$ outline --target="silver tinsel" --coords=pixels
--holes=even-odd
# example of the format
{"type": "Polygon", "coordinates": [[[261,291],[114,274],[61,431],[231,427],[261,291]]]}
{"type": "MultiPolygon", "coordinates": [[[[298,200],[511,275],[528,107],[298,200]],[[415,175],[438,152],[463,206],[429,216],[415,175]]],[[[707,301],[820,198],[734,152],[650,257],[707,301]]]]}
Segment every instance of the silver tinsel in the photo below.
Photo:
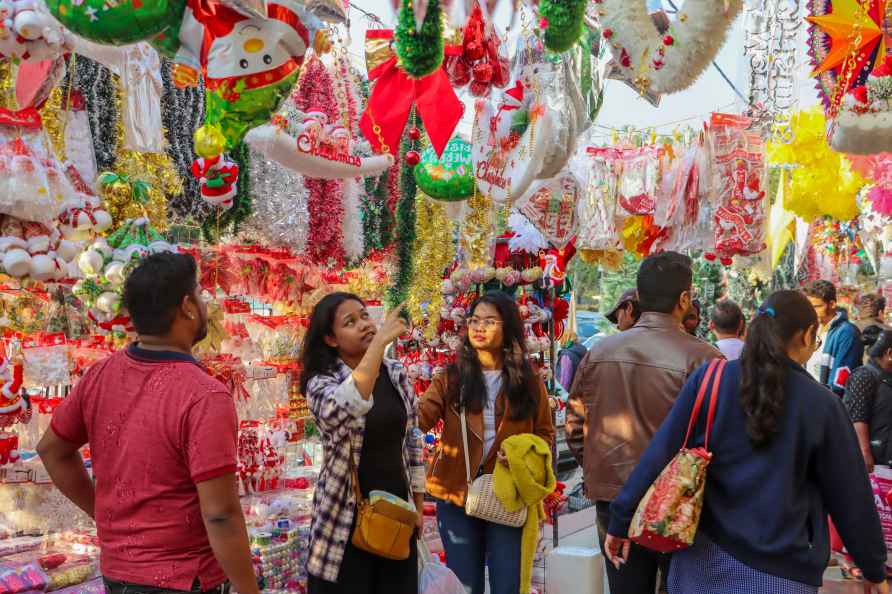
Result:
{"type": "Polygon", "coordinates": [[[246,221],[244,227],[249,236],[254,236],[263,243],[289,248],[295,252],[303,252],[306,243],[308,224],[308,204],[309,192],[304,184],[302,176],[274,161],[267,160],[257,152],[251,149],[251,169],[250,192],[253,202],[253,213],[246,221]]]}

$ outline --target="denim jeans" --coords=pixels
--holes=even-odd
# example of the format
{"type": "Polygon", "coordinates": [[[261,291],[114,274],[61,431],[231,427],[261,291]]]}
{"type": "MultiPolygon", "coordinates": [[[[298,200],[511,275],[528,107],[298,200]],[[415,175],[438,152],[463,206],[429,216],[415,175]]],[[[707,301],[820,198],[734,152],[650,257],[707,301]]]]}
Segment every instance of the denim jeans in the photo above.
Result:
{"type": "MultiPolygon", "coordinates": [[[[197,578],[191,591],[186,591],[139,585],[130,583],[118,582],[104,578],[107,594],[188,594],[201,592],[197,578]]],[[[205,592],[209,594],[230,594],[229,584],[224,584],[205,592]]]]}
{"type": "MultiPolygon", "coordinates": [[[[611,594],[651,594],[655,592],[665,593],[669,569],[670,555],[658,553],[639,546],[633,543],[630,548],[630,553],[626,563],[618,570],[605,558],[606,570],[611,594]]],[[[609,502],[596,501],[598,537],[601,550],[603,550],[610,518],[609,502]]]]}
{"type": "Polygon", "coordinates": [[[522,528],[515,528],[488,522],[468,516],[463,508],[443,501],[437,501],[438,526],[446,555],[446,564],[457,576],[471,594],[485,594],[485,565],[489,570],[490,594],[518,594],[520,587],[522,528]]]}

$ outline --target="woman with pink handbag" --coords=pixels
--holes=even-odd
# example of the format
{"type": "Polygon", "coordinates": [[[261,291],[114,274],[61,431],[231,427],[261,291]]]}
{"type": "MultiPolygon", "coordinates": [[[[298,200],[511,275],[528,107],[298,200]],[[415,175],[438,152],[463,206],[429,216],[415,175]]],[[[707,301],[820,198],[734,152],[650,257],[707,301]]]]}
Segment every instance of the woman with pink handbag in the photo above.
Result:
{"type": "Polygon", "coordinates": [[[889,593],[885,575],[886,549],[869,481],[852,425],[841,399],[813,380],[803,366],[818,347],[818,317],[806,297],[798,291],[780,291],[768,298],[751,325],[740,361],[708,364],[691,377],[619,496],[613,501],[605,551],[610,561],[620,568],[628,552],[630,535],[640,545],[674,551],[668,583],[670,594],[738,594],[748,592],[780,594],[817,594],[830,553],[827,516],[832,518],[847,547],[865,576],[865,593],[889,593]]]}

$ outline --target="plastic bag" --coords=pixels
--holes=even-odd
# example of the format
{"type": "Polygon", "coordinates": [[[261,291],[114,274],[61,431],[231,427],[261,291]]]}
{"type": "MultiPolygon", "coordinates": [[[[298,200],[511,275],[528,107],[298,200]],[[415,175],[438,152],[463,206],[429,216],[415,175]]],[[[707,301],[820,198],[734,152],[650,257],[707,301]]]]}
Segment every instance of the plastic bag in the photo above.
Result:
{"type": "Polygon", "coordinates": [[[419,541],[418,545],[419,557],[419,594],[466,594],[466,589],[456,575],[448,568],[437,561],[430,552],[425,543],[419,541]]]}

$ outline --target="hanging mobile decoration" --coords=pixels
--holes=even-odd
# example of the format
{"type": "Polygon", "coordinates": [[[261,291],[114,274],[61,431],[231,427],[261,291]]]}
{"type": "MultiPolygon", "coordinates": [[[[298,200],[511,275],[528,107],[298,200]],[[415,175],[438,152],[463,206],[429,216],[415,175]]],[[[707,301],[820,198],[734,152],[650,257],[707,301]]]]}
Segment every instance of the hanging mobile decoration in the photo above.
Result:
{"type": "Polygon", "coordinates": [[[790,142],[792,129],[789,123],[798,100],[797,59],[797,42],[802,22],[799,16],[801,0],[758,0],[746,7],[745,54],[749,60],[750,76],[749,104],[757,123],[766,133],[783,142],[790,142]]]}
{"type": "Polygon", "coordinates": [[[444,52],[441,12],[439,0],[430,0],[425,17],[420,27],[417,26],[415,11],[420,0],[402,0],[397,27],[394,34],[395,48],[401,69],[411,78],[420,79],[435,72],[443,64],[444,52]]]}
{"type": "Polygon", "coordinates": [[[568,50],[573,47],[583,34],[584,28],[584,17],[587,4],[586,0],[541,0],[539,4],[539,13],[541,17],[540,26],[544,31],[544,44],[549,50],[560,53],[568,50]]]}

